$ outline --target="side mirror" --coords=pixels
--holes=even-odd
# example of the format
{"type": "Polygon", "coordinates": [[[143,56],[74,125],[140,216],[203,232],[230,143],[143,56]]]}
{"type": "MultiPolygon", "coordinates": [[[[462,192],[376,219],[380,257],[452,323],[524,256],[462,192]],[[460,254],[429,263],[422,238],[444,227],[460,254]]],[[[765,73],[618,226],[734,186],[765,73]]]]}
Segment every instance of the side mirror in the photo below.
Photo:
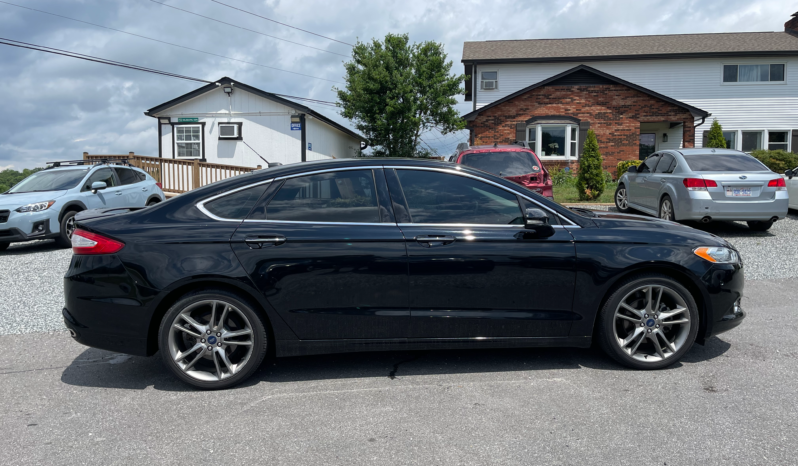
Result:
{"type": "Polygon", "coordinates": [[[630,173],[637,173],[637,166],[633,165],[632,165],[628,167],[627,172],[630,173]]]}
{"type": "Polygon", "coordinates": [[[101,181],[97,181],[92,183],[91,188],[92,193],[96,195],[97,191],[102,190],[107,188],[107,184],[106,183],[101,181]]]}
{"type": "Polygon", "coordinates": [[[788,179],[792,179],[795,175],[795,173],[793,170],[789,170],[789,169],[784,172],[785,176],[787,176],[788,179]]]}
{"type": "Polygon", "coordinates": [[[549,223],[549,217],[543,210],[536,208],[527,208],[525,214],[525,229],[529,231],[526,233],[534,233],[534,238],[544,238],[552,236],[555,233],[553,228],[549,223]]]}

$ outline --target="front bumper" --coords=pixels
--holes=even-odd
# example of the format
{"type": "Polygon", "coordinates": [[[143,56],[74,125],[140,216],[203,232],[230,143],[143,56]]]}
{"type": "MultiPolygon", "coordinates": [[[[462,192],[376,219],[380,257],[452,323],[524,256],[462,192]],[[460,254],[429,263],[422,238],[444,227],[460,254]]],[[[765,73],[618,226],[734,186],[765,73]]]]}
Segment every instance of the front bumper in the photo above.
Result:
{"type": "Polygon", "coordinates": [[[708,216],[715,220],[740,221],[767,221],[773,218],[782,219],[787,216],[789,199],[785,191],[775,192],[774,198],[769,200],[748,201],[718,200],[713,200],[707,192],[691,192],[690,197],[677,205],[675,214],[678,220],[699,220],[708,216]]]}
{"type": "Polygon", "coordinates": [[[743,264],[714,264],[708,267],[701,279],[709,298],[706,302],[707,319],[705,325],[704,339],[730,330],[741,324],[746,315],[741,306],[744,286],[744,277],[743,264]]]}
{"type": "Polygon", "coordinates": [[[18,213],[13,210],[9,211],[8,218],[5,223],[0,223],[0,242],[20,242],[57,237],[60,233],[60,224],[58,220],[58,211],[52,208],[41,212],[18,213]]]}

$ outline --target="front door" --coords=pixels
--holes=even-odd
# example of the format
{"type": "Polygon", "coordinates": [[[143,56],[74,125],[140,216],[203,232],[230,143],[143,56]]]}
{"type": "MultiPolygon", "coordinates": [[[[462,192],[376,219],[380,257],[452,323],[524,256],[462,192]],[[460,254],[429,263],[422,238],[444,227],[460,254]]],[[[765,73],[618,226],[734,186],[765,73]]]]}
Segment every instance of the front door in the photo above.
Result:
{"type": "Polygon", "coordinates": [[[644,160],[656,151],[656,133],[641,133],[639,137],[639,160],[644,160]]]}
{"type": "Polygon", "coordinates": [[[288,178],[284,181],[276,181],[232,237],[232,247],[247,273],[274,309],[302,340],[407,338],[409,329],[408,282],[404,237],[394,221],[382,169],[356,168],[288,178]]]}
{"type": "Polygon", "coordinates": [[[82,187],[79,200],[85,204],[88,209],[113,208],[122,206],[123,202],[117,179],[114,174],[111,168],[104,167],[95,171],[87,178],[82,187]],[[106,182],[106,188],[95,193],[91,192],[91,185],[95,182],[106,182]]]}
{"type": "Polygon", "coordinates": [[[410,279],[411,338],[537,337],[567,336],[574,316],[571,309],[575,280],[575,249],[570,233],[558,225],[554,236],[543,239],[525,239],[522,209],[527,201],[504,189],[477,179],[439,171],[396,168],[387,172],[392,197],[410,216],[400,225],[406,239],[410,279]]]}

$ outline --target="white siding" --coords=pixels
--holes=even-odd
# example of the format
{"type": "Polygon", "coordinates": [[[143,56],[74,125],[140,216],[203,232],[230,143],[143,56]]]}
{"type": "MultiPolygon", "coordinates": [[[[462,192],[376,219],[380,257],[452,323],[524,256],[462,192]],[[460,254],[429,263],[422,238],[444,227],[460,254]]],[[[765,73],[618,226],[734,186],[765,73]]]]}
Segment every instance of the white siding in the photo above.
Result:
{"type": "Polygon", "coordinates": [[[160,129],[161,147],[161,157],[166,158],[172,158],[172,154],[173,150],[172,145],[172,139],[171,126],[167,124],[165,125],[159,123],[160,129]]]}
{"type": "Polygon", "coordinates": [[[311,117],[306,117],[306,139],[308,143],[312,144],[312,150],[307,151],[306,156],[307,160],[319,160],[333,158],[348,158],[357,156],[361,141],[334,128],[327,124],[311,117]]]}
{"type": "Polygon", "coordinates": [[[758,59],[743,58],[713,59],[644,60],[528,64],[479,65],[475,77],[482,71],[495,70],[499,72],[499,88],[494,91],[484,91],[477,88],[476,108],[480,108],[489,103],[576,66],[584,64],[711,113],[705,125],[696,128],[696,146],[700,148],[703,129],[708,129],[713,118],[717,118],[725,130],[752,129],[798,129],[798,58],[773,57],[758,59]],[[784,84],[764,83],[740,84],[722,84],[722,64],[745,64],[749,63],[786,63],[784,84]]]}

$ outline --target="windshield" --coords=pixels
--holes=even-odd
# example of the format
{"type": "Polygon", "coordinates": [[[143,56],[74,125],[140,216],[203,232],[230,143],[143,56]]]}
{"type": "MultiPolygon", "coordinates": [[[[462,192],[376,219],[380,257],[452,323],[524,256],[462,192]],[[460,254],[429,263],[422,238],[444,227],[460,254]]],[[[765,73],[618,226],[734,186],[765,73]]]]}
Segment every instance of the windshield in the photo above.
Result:
{"type": "Polygon", "coordinates": [[[41,171],[26,178],[7,192],[10,193],[17,193],[41,191],[54,191],[70,189],[76,187],[87,173],[87,169],[71,169],[67,170],[41,171]]]}
{"type": "Polygon", "coordinates": [[[502,176],[516,176],[540,172],[540,167],[536,158],[531,152],[513,151],[511,152],[490,152],[470,153],[463,156],[461,163],[468,166],[502,176]]]}
{"type": "Polygon", "coordinates": [[[709,154],[689,154],[683,155],[690,169],[697,172],[708,171],[740,172],[763,171],[768,171],[768,168],[752,156],[745,154],[709,154]]]}

